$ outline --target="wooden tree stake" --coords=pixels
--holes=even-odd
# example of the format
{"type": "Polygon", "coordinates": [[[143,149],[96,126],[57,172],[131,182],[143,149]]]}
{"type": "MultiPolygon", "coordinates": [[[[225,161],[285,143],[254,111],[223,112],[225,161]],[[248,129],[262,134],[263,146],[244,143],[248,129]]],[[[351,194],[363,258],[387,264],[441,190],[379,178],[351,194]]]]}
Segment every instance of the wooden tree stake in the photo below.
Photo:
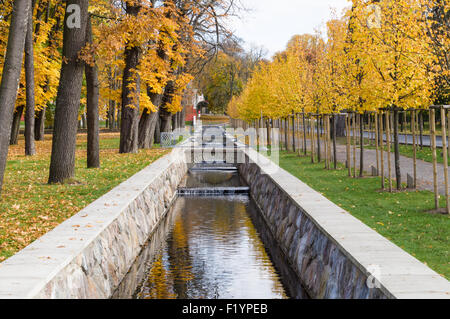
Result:
{"type": "Polygon", "coordinates": [[[388,110],[386,113],[386,125],[387,147],[387,151],[388,159],[387,157],[388,163],[388,174],[389,188],[389,192],[392,192],[392,177],[391,158],[391,137],[390,126],[391,118],[390,113],[388,110]]]}
{"type": "Polygon", "coordinates": [[[381,172],[380,170],[381,176],[381,189],[384,190],[385,188],[385,182],[384,163],[384,138],[383,119],[383,113],[381,113],[379,119],[379,133],[381,136],[380,140],[379,138],[380,146],[380,164],[381,172]]]}
{"type": "Polygon", "coordinates": [[[416,110],[413,110],[411,114],[412,127],[413,147],[413,163],[414,183],[414,189],[416,189],[417,185],[417,153],[416,134],[416,118],[417,114],[416,110]]]}
{"type": "Polygon", "coordinates": [[[445,190],[446,202],[447,214],[450,214],[450,204],[449,193],[448,164],[448,152],[447,147],[448,147],[447,143],[446,122],[446,110],[442,106],[441,110],[441,114],[442,134],[442,144],[443,148],[442,150],[443,154],[444,170],[445,190]]]}
{"type": "Polygon", "coordinates": [[[435,209],[438,210],[439,208],[439,197],[437,175],[437,161],[436,140],[436,134],[435,115],[435,111],[434,109],[430,109],[430,126],[431,140],[431,144],[433,159],[433,175],[434,189],[434,193],[435,209]]]}

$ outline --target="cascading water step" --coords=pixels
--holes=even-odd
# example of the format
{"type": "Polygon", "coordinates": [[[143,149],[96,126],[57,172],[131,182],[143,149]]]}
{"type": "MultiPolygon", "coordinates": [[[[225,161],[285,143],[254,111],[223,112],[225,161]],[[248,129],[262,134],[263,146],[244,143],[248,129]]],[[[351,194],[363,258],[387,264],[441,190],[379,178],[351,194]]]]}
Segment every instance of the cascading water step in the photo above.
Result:
{"type": "Polygon", "coordinates": [[[234,195],[248,195],[250,191],[249,187],[218,187],[214,188],[178,188],[178,196],[213,196],[234,195]]]}
{"type": "Polygon", "coordinates": [[[234,172],[238,170],[236,167],[218,166],[202,166],[200,167],[196,167],[190,168],[190,171],[229,171],[234,172]]]}

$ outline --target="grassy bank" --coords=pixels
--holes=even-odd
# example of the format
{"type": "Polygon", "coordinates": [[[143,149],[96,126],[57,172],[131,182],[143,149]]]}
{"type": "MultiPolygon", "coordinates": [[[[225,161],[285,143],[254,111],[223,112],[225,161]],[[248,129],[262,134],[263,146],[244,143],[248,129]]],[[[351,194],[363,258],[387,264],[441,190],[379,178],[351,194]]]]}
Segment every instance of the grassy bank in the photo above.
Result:
{"type": "Polygon", "coordinates": [[[45,141],[36,143],[37,155],[32,157],[24,157],[24,142],[22,137],[18,145],[10,147],[3,190],[0,200],[0,262],[9,257],[64,221],[92,202],[166,153],[167,151],[158,148],[140,151],[139,154],[118,154],[119,136],[115,133],[101,134],[100,144],[101,152],[101,169],[86,169],[86,134],[80,134],[77,139],[76,183],[72,185],[47,185],[51,145],[51,136],[47,136],[45,141]]]}
{"type": "Polygon", "coordinates": [[[379,178],[354,179],[347,177],[347,170],[341,165],[339,170],[335,171],[323,170],[323,164],[311,164],[310,158],[299,158],[296,154],[281,152],[280,157],[280,166],[291,173],[366,224],[448,279],[450,279],[450,261],[449,256],[450,238],[450,221],[449,216],[439,215],[430,215],[423,212],[433,209],[433,194],[427,191],[415,192],[408,192],[392,194],[378,191],[380,183],[379,178]]]}
{"type": "MultiPolygon", "coordinates": [[[[416,152],[417,159],[423,160],[423,161],[432,163],[433,159],[432,151],[430,147],[426,147],[424,146],[423,148],[417,147],[416,152]]],[[[399,151],[400,155],[410,158],[413,158],[413,146],[411,145],[399,145],[399,151]]],[[[437,162],[443,164],[442,148],[438,148],[436,152],[437,156],[437,162]]],[[[374,146],[368,146],[370,145],[366,146],[371,149],[376,149],[376,147],[374,146]]],[[[388,147],[384,145],[384,150],[387,151],[388,147]]],[[[394,147],[392,146],[390,151],[394,152],[394,147]]],[[[448,160],[449,166],[450,164],[450,158],[449,156],[448,160]]]]}

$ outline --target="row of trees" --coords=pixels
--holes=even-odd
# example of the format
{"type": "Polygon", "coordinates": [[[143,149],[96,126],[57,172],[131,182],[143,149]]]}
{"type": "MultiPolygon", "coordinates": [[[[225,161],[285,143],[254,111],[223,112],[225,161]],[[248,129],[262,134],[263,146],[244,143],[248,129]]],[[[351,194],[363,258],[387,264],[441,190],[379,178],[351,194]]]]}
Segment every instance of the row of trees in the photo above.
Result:
{"type": "Polygon", "coordinates": [[[0,9],[0,70],[2,77],[0,92],[0,191],[2,184],[9,144],[17,139],[22,114],[25,109],[25,129],[26,155],[34,155],[34,141],[43,139],[46,110],[54,110],[53,138],[49,183],[59,183],[75,177],[75,149],[78,120],[81,114],[86,113],[88,133],[88,167],[99,167],[99,117],[106,118],[110,127],[120,128],[120,153],[135,153],[140,148],[150,148],[159,132],[167,132],[182,124],[181,118],[183,93],[196,74],[201,71],[208,58],[215,55],[221,42],[228,41],[232,36],[223,21],[236,14],[240,8],[239,2],[231,0],[4,0],[0,9]]]}
{"type": "Polygon", "coordinates": [[[229,41],[222,45],[217,55],[206,64],[203,71],[195,80],[195,85],[202,93],[208,103],[208,107],[211,112],[218,114],[224,114],[232,97],[240,95],[245,85],[248,81],[252,73],[259,63],[264,60],[267,53],[264,49],[256,46],[251,47],[249,51],[245,51],[237,41],[229,41]]]}
{"type": "Polygon", "coordinates": [[[336,114],[344,111],[356,114],[351,123],[358,122],[360,140],[361,164],[363,160],[363,142],[364,116],[358,116],[369,112],[393,114],[393,127],[395,162],[395,172],[398,190],[402,187],[401,182],[398,123],[400,110],[413,109],[422,109],[436,103],[448,104],[450,97],[449,85],[450,73],[450,36],[449,32],[450,14],[450,5],[449,1],[433,0],[392,0],[373,1],[353,0],[352,5],[343,15],[328,22],[326,39],[320,34],[294,36],[284,52],[276,54],[271,62],[261,64],[239,97],[234,97],[228,107],[228,113],[234,118],[253,121],[263,117],[270,119],[284,119],[293,114],[301,113],[316,116],[331,115],[336,118],[336,114]]]}

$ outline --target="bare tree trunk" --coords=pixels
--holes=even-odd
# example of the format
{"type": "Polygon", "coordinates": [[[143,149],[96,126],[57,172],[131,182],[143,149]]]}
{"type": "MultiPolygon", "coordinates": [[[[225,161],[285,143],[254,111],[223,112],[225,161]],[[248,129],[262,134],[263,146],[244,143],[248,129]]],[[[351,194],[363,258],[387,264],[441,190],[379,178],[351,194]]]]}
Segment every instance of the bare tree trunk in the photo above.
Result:
{"type": "Polygon", "coordinates": [[[423,131],[424,127],[423,118],[423,110],[420,110],[419,113],[419,126],[420,144],[420,148],[423,149],[423,131]]]}
{"type": "MultiPolygon", "coordinates": [[[[100,168],[100,161],[99,130],[99,92],[98,71],[95,60],[93,65],[86,64],[85,69],[86,82],[87,94],[87,168],[100,168]]],[[[86,42],[93,44],[92,33],[91,18],[89,16],[86,29],[86,42]]]]}
{"type": "Polygon", "coordinates": [[[414,180],[414,184],[413,188],[416,189],[417,185],[417,151],[416,132],[416,114],[417,114],[416,110],[413,110],[411,116],[412,129],[413,145],[413,170],[414,180]]]}
{"type": "Polygon", "coordinates": [[[336,171],[337,167],[337,122],[338,116],[335,114],[333,114],[333,153],[333,160],[334,168],[336,171]]]}
{"type": "Polygon", "coordinates": [[[45,128],[46,106],[42,110],[38,111],[37,112],[35,120],[35,140],[38,141],[42,141],[44,140],[45,128]]]}
{"type": "Polygon", "coordinates": [[[380,148],[380,165],[381,173],[380,171],[381,181],[381,189],[384,190],[385,188],[385,182],[384,163],[384,140],[383,136],[384,132],[383,125],[383,113],[380,113],[379,118],[379,135],[381,135],[381,139],[379,140],[380,148]]]}
{"type": "Polygon", "coordinates": [[[434,199],[435,209],[438,210],[440,206],[439,205],[439,197],[440,197],[438,189],[437,170],[437,160],[436,139],[436,134],[435,113],[435,109],[430,109],[430,133],[432,153],[433,163],[433,175],[434,195],[434,199]]]}
{"type": "Polygon", "coordinates": [[[288,136],[289,136],[288,132],[289,124],[288,126],[289,121],[287,116],[284,120],[284,129],[285,145],[285,150],[288,151],[289,149],[288,136]]]}
{"type": "Polygon", "coordinates": [[[306,157],[307,153],[307,130],[306,125],[305,114],[303,113],[302,112],[303,129],[303,134],[304,150],[304,154],[306,157]]]}
{"type": "Polygon", "coordinates": [[[296,152],[296,141],[295,137],[296,129],[295,118],[296,120],[295,115],[295,114],[293,111],[292,118],[292,142],[293,152],[296,152]]]}
{"type": "Polygon", "coordinates": [[[28,12],[28,21],[26,38],[25,43],[25,66],[26,88],[26,101],[25,124],[25,155],[32,156],[36,154],[35,145],[34,127],[35,125],[35,92],[34,69],[33,27],[33,9],[35,4],[35,0],[28,0],[31,6],[28,12]]]}
{"type": "Polygon", "coordinates": [[[401,190],[402,189],[401,178],[400,161],[399,144],[399,134],[398,130],[399,118],[399,111],[397,107],[395,107],[394,110],[394,146],[395,166],[396,182],[397,186],[397,190],[401,190]]]}
{"type": "Polygon", "coordinates": [[[10,144],[11,145],[17,145],[18,143],[18,138],[20,129],[20,125],[24,107],[23,105],[18,105],[14,113],[12,125],[11,129],[10,144]]]}
{"type": "Polygon", "coordinates": [[[379,138],[378,113],[375,113],[374,116],[374,126],[375,138],[376,156],[376,162],[377,176],[381,175],[380,174],[380,166],[379,147],[379,138]]]}
{"type": "Polygon", "coordinates": [[[3,180],[6,164],[11,132],[11,128],[18,87],[20,79],[20,73],[21,69],[27,29],[28,14],[30,9],[30,0],[14,0],[11,21],[9,29],[8,42],[5,57],[1,82],[0,87],[0,193],[3,185],[3,180]]]}
{"type": "Polygon", "coordinates": [[[155,137],[155,129],[157,125],[159,113],[155,112],[150,113],[146,110],[144,110],[141,116],[139,124],[139,145],[138,145],[140,149],[150,149],[153,145],[155,137]]]}
{"type": "Polygon", "coordinates": [[[159,144],[161,143],[161,128],[160,130],[161,124],[160,111],[158,111],[158,116],[156,120],[155,130],[154,135],[154,143],[159,144]]]}
{"type": "Polygon", "coordinates": [[[80,28],[73,28],[68,26],[66,21],[68,16],[67,12],[64,25],[63,56],[65,61],[62,65],[56,103],[51,160],[49,176],[49,183],[63,183],[68,179],[73,178],[75,174],[75,157],[78,114],[80,103],[84,66],[84,62],[78,58],[78,54],[85,44],[86,34],[86,24],[88,16],[88,0],[68,0],[67,6],[74,4],[80,6],[80,28]]]}
{"type": "Polygon", "coordinates": [[[348,114],[347,112],[346,119],[346,155],[347,160],[346,162],[346,166],[348,170],[348,176],[350,177],[352,176],[351,163],[351,118],[351,114],[348,114]]]}
{"type": "MultiPolygon", "coordinates": [[[[132,46],[127,45],[125,52],[125,68],[123,73],[122,90],[122,102],[120,140],[120,153],[138,153],[138,137],[139,115],[139,104],[140,82],[139,76],[136,72],[139,64],[140,56],[140,47],[132,46]],[[129,87],[134,85],[134,88],[129,87]]],[[[126,2],[126,12],[128,15],[137,16],[141,8],[140,4],[138,3],[134,5],[129,2],[126,2]]]]}
{"type": "Polygon", "coordinates": [[[320,139],[321,133],[321,120],[318,114],[317,119],[317,149],[318,161],[320,164],[321,160],[321,143],[320,139]]]}
{"type": "Polygon", "coordinates": [[[171,132],[172,117],[172,113],[167,110],[167,105],[169,105],[172,101],[172,96],[174,92],[175,86],[174,88],[174,83],[173,81],[169,81],[166,86],[162,99],[162,101],[160,109],[160,120],[161,118],[160,127],[160,132],[171,132]]]}
{"type": "Polygon", "coordinates": [[[315,161],[315,144],[314,127],[314,118],[315,117],[311,116],[310,121],[310,128],[311,134],[310,132],[311,140],[311,161],[314,165],[315,161]]]}
{"type": "Polygon", "coordinates": [[[357,115],[355,112],[353,115],[353,177],[356,178],[357,174],[357,170],[356,165],[357,167],[356,160],[356,154],[357,136],[357,115]]]}
{"type": "Polygon", "coordinates": [[[178,128],[177,123],[178,125],[178,113],[174,113],[176,114],[172,114],[172,131],[174,131],[178,128]]]}
{"type": "Polygon", "coordinates": [[[441,111],[441,115],[442,137],[443,154],[444,170],[444,184],[445,188],[446,210],[447,208],[446,213],[450,215],[450,207],[449,188],[448,167],[448,153],[447,148],[446,115],[446,110],[442,106],[441,111]]]}
{"type": "Polygon", "coordinates": [[[392,179],[391,160],[391,141],[390,120],[391,116],[389,111],[387,111],[385,117],[386,122],[385,126],[386,126],[387,146],[387,152],[388,176],[389,188],[389,192],[392,192],[392,179]]]}
{"type": "MultiPolygon", "coordinates": [[[[150,113],[145,109],[142,113],[139,123],[138,143],[139,149],[148,149],[152,147],[155,140],[155,132],[159,119],[159,113],[158,111],[150,113]]],[[[153,104],[158,107],[161,103],[162,95],[153,93],[151,93],[150,89],[147,89],[147,93],[149,96],[153,104]]]]}
{"type": "Polygon", "coordinates": [[[359,122],[360,126],[360,170],[359,177],[363,177],[364,173],[364,114],[360,114],[359,116],[360,120],[359,122]]]}

